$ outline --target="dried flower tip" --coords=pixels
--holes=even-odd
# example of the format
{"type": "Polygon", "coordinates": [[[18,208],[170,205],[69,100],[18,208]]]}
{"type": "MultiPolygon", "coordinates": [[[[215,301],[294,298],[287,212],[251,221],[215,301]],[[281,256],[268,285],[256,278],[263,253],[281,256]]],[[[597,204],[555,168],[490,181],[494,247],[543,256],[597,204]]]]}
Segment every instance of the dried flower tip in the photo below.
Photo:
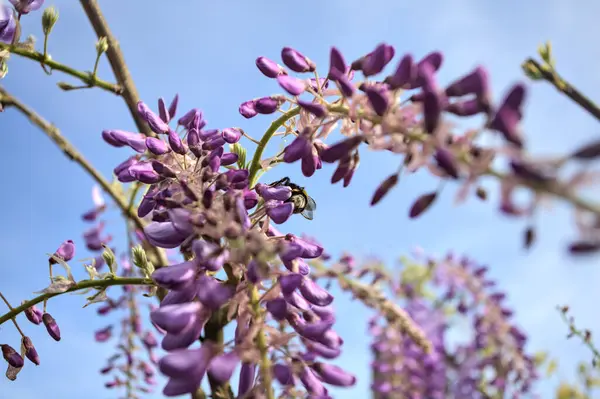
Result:
{"type": "Polygon", "coordinates": [[[433,203],[436,198],[438,193],[437,192],[433,192],[421,195],[414,203],[411,208],[409,214],[409,218],[415,218],[419,216],[427,210],[433,203]]]}

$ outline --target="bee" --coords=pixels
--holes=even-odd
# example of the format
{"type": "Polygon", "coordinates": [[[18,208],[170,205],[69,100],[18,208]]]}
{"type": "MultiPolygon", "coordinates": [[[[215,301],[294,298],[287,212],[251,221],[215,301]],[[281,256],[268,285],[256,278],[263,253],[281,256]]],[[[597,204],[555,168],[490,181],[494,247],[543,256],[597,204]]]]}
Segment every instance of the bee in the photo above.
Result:
{"type": "Polygon", "coordinates": [[[292,191],[291,197],[284,202],[291,202],[294,206],[293,214],[300,214],[308,220],[313,220],[313,213],[317,207],[314,199],[309,196],[304,188],[292,183],[288,177],[286,177],[270,184],[271,187],[282,186],[290,187],[292,191]]]}

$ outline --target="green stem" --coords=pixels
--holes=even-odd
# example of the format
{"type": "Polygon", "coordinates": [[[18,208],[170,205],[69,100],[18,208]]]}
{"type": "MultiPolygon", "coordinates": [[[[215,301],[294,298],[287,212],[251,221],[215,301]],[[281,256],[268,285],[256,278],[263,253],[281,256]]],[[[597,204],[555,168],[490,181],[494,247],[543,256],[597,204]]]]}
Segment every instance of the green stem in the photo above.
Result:
{"type": "Polygon", "coordinates": [[[251,188],[255,185],[258,178],[257,175],[261,168],[260,164],[263,153],[269,141],[278,129],[288,120],[298,115],[300,111],[300,107],[295,107],[285,113],[273,122],[271,124],[261,139],[255,151],[250,165],[249,174],[249,187],[251,188]]]}
{"type": "Polygon", "coordinates": [[[97,55],[94,65],[93,71],[92,74],[93,79],[96,80],[97,78],[97,71],[101,57],[102,53],[98,52],[97,55]]]}
{"type": "Polygon", "coordinates": [[[46,65],[52,69],[57,70],[77,78],[91,87],[95,86],[111,92],[115,94],[121,94],[122,89],[119,85],[102,80],[93,78],[92,73],[79,71],[63,64],[48,58],[46,55],[35,51],[31,51],[24,48],[7,44],[0,42],[0,50],[7,50],[11,53],[40,62],[41,64],[46,65]]]}
{"type": "MultiPolygon", "coordinates": [[[[268,356],[268,348],[266,338],[263,330],[261,329],[257,332],[256,341],[260,354],[260,371],[262,378],[262,383],[266,391],[266,399],[274,399],[274,394],[272,385],[271,370],[271,362],[268,356]]],[[[261,310],[260,305],[260,296],[256,286],[251,286],[251,302],[255,315],[258,319],[254,320],[257,322],[262,322],[260,319],[261,310]]]]}
{"type": "Polygon", "coordinates": [[[600,120],[600,108],[591,100],[560,76],[556,70],[545,65],[543,66],[534,59],[530,58],[525,61],[532,65],[541,76],[545,80],[555,86],[558,91],[564,94],[574,102],[583,108],[598,120],[600,120]]]}
{"type": "MultiPolygon", "coordinates": [[[[47,51],[48,39],[49,35],[45,33],[44,38],[44,42],[43,53],[44,61],[48,60],[48,55],[47,51]]],[[[44,62],[41,62],[40,64],[45,73],[49,75],[52,74],[50,73],[52,72],[47,70],[45,65],[44,62]]]]}
{"type": "Polygon", "coordinates": [[[53,297],[89,288],[104,288],[112,286],[135,285],[147,285],[145,286],[155,285],[152,279],[136,277],[116,277],[102,280],[83,280],[77,283],[66,291],[59,293],[48,293],[40,295],[24,303],[5,314],[0,317],[0,325],[9,320],[12,319],[27,309],[45,300],[47,300],[53,297]]]}

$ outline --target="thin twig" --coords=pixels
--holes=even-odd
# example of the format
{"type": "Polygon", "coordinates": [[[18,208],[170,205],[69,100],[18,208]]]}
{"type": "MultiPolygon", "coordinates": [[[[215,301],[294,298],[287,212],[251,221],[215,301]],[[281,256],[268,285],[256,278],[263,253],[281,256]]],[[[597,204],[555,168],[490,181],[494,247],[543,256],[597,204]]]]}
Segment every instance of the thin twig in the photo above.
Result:
{"type": "MultiPolygon", "coordinates": [[[[0,292],[0,298],[2,299],[9,309],[9,311],[13,311],[14,309],[10,304],[6,297],[0,292]]],[[[26,336],[25,335],[19,326],[17,322],[15,317],[14,317],[11,319],[14,325],[22,337],[26,336]]]]}
{"type": "Polygon", "coordinates": [[[153,286],[154,284],[153,280],[145,278],[131,277],[113,277],[113,278],[101,280],[84,280],[77,283],[67,290],[68,291],[57,293],[45,293],[25,302],[19,306],[14,308],[7,313],[0,316],[0,325],[9,320],[14,318],[19,314],[23,312],[27,309],[43,301],[51,298],[57,296],[89,288],[105,288],[111,286],[122,285],[138,285],[153,286]]]}
{"type": "Polygon", "coordinates": [[[122,95],[136,124],[138,130],[148,136],[153,136],[155,135],[150,129],[144,120],[142,119],[137,110],[137,105],[139,101],[139,96],[126,64],[118,42],[112,33],[104,17],[96,0],[79,0],[89,20],[95,31],[98,38],[102,37],[106,37],[108,42],[107,57],[117,81],[123,89],[122,95]]]}
{"type": "Polygon", "coordinates": [[[600,120],[600,109],[593,101],[588,98],[564,79],[553,69],[545,68],[532,58],[525,60],[538,70],[537,71],[543,79],[554,85],[556,89],[564,94],[587,111],[597,119],[600,120]]]}
{"type": "Polygon", "coordinates": [[[118,84],[111,83],[94,77],[91,72],[83,72],[70,67],[46,57],[41,53],[35,51],[31,51],[25,48],[11,45],[0,42],[0,50],[7,50],[11,54],[17,55],[40,62],[43,65],[48,65],[52,70],[57,70],[77,78],[86,84],[87,87],[98,87],[113,93],[116,94],[121,94],[123,90],[118,84]]]}
{"type": "MultiPolygon", "coordinates": [[[[30,121],[41,129],[61,150],[67,157],[81,166],[96,181],[121,209],[124,215],[135,223],[136,227],[143,231],[145,225],[142,219],[140,219],[134,209],[130,209],[127,200],[120,195],[102,175],[97,169],[92,166],[60,132],[58,128],[44,119],[33,110],[8,93],[4,88],[0,86],[0,102],[5,106],[13,106],[25,115],[30,121]]],[[[167,265],[166,259],[162,251],[155,247],[153,247],[156,255],[162,265],[167,265]]]]}

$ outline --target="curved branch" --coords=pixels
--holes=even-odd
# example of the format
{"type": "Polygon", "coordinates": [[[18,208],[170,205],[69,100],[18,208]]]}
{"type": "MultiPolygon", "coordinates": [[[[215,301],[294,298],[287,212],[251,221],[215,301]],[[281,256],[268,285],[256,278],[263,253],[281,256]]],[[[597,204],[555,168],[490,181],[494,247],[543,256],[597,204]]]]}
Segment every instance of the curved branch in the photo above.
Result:
{"type": "Polygon", "coordinates": [[[139,101],[139,96],[126,64],[118,42],[111,32],[96,0],[79,0],[86,14],[98,37],[106,37],[108,42],[108,48],[106,53],[112,69],[118,82],[123,89],[122,95],[136,124],[138,130],[148,136],[155,136],[146,123],[140,116],[137,110],[137,104],[139,101]]]}
{"type": "MultiPolygon", "coordinates": [[[[41,129],[62,151],[67,157],[81,166],[96,181],[118,206],[126,217],[134,222],[137,228],[143,230],[145,223],[138,216],[134,209],[129,207],[128,201],[120,195],[102,175],[98,170],[91,165],[75,147],[61,134],[59,129],[44,119],[33,110],[8,93],[4,88],[0,86],[0,103],[6,106],[12,106],[16,108],[26,116],[30,121],[41,129]]],[[[155,247],[152,248],[161,264],[155,266],[160,266],[167,265],[167,261],[162,251],[155,247]]]]}
{"type": "Polygon", "coordinates": [[[114,278],[102,280],[84,280],[77,283],[66,291],[59,293],[48,293],[40,295],[24,303],[5,314],[0,317],[0,325],[7,321],[12,319],[29,308],[37,304],[53,297],[89,288],[105,288],[110,286],[125,285],[154,285],[153,280],[147,278],[129,277],[114,277],[114,278]]]}
{"type": "Polygon", "coordinates": [[[39,62],[43,65],[47,65],[54,70],[60,71],[79,79],[80,80],[90,87],[98,87],[118,95],[121,95],[123,91],[122,87],[117,84],[112,83],[99,79],[89,72],[83,72],[70,67],[46,57],[41,53],[25,49],[25,48],[7,44],[0,42],[0,50],[6,50],[11,54],[18,55],[39,62]]]}

